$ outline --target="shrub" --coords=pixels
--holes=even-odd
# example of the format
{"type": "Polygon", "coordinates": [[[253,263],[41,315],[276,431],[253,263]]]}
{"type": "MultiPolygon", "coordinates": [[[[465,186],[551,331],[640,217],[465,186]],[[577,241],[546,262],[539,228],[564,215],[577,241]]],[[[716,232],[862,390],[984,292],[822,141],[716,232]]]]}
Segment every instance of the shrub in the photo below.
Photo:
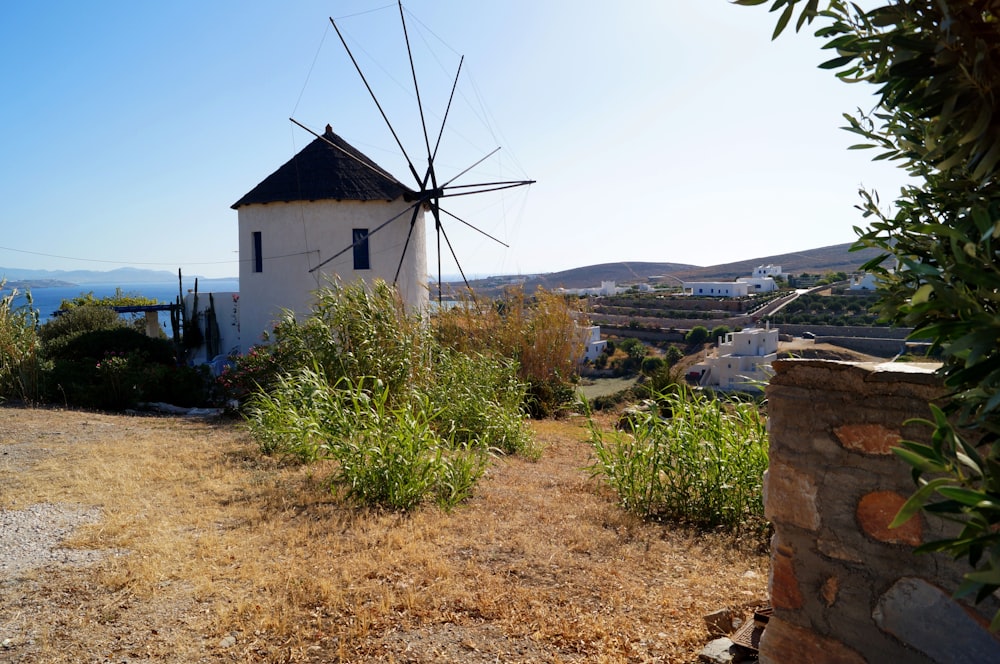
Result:
{"type": "Polygon", "coordinates": [[[709,330],[704,326],[699,325],[691,329],[685,336],[685,342],[691,345],[699,345],[704,343],[708,340],[709,334],[709,330]]]}
{"type": "Polygon", "coordinates": [[[12,306],[18,291],[14,290],[0,299],[0,401],[13,399],[30,403],[38,399],[40,394],[41,372],[42,365],[39,357],[38,314],[32,307],[29,293],[27,305],[12,306]]]}
{"type": "Polygon", "coordinates": [[[750,532],[763,533],[765,529],[762,498],[762,478],[767,466],[767,440],[764,419],[754,403],[723,403],[690,389],[677,389],[671,393],[659,393],[646,410],[633,414],[630,433],[620,431],[604,432],[591,421],[591,439],[597,459],[590,469],[593,473],[604,478],[625,508],[645,517],[674,520],[706,528],[724,527],[737,533],[750,532]],[[670,413],[669,417],[662,416],[665,409],[670,413]]]}
{"type": "Polygon", "coordinates": [[[289,317],[276,328],[275,343],[265,351],[260,348],[246,366],[264,377],[249,398],[245,410],[251,433],[264,452],[284,455],[305,462],[331,458],[339,464],[334,487],[345,487],[350,496],[362,502],[407,510],[431,496],[447,507],[466,497],[485,466],[487,455],[494,451],[538,456],[522,416],[526,386],[517,378],[516,363],[498,356],[464,352],[440,346],[419,321],[405,316],[392,289],[381,282],[370,288],[360,283],[318,291],[314,311],[300,323],[289,317]],[[287,366],[273,364],[275,357],[289,360],[287,366]]]}
{"type": "Polygon", "coordinates": [[[150,338],[125,322],[109,307],[78,304],[40,328],[41,352],[51,365],[46,378],[45,398],[79,407],[119,410],[135,406],[142,401],[163,401],[182,406],[202,405],[208,398],[208,376],[204,369],[177,366],[174,346],[164,338],[150,338]]]}
{"type": "Polygon", "coordinates": [[[583,342],[576,319],[578,314],[563,296],[540,289],[529,299],[521,289],[512,289],[492,307],[482,307],[474,302],[467,302],[446,312],[439,313],[435,320],[435,335],[441,345],[461,351],[494,355],[515,360],[519,379],[527,385],[526,405],[532,417],[561,412],[575,401],[573,389],[565,389],[576,372],[577,363],[583,354],[583,342]]]}
{"type": "Polygon", "coordinates": [[[248,411],[251,432],[265,452],[287,455],[304,462],[330,458],[339,464],[331,486],[345,489],[350,497],[365,504],[408,510],[432,495],[443,507],[451,507],[468,496],[472,487],[485,468],[485,451],[448,443],[436,432],[430,421],[434,411],[426,397],[415,395],[419,403],[391,405],[388,387],[376,384],[373,390],[344,378],[332,385],[319,369],[304,368],[280,376],[272,393],[258,392],[250,400],[248,411]]]}
{"type": "Polygon", "coordinates": [[[647,357],[642,361],[641,368],[643,375],[650,376],[665,367],[667,363],[665,359],[658,357],[647,357]]]}
{"type": "Polygon", "coordinates": [[[537,455],[522,417],[522,409],[525,402],[526,386],[518,380],[515,367],[510,360],[478,354],[465,354],[449,349],[441,349],[434,361],[434,378],[428,387],[427,394],[435,411],[433,423],[439,434],[458,444],[499,450],[508,454],[520,454],[530,457],[537,455]]]}
{"type": "Polygon", "coordinates": [[[724,339],[726,335],[730,332],[729,326],[721,325],[712,329],[709,335],[709,340],[713,342],[717,342],[721,339],[724,339]]]}

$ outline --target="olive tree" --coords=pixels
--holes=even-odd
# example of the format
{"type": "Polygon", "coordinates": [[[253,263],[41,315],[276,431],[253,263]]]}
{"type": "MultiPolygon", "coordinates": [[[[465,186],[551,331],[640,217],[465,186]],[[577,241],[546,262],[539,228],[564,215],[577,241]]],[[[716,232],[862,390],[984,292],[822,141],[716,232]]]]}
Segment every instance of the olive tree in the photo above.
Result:
{"type": "MultiPolygon", "coordinates": [[[[882,208],[877,192],[862,191],[860,207],[868,225],[858,231],[858,246],[879,248],[882,254],[863,267],[878,272],[882,286],[880,313],[890,321],[914,327],[913,338],[929,339],[944,359],[941,374],[951,396],[944,410],[933,408],[931,445],[906,442],[896,452],[911,465],[919,487],[895,519],[900,524],[922,508],[963,524],[956,538],[927,544],[917,550],[941,550],[968,559],[974,569],[956,594],[984,598],[1000,587],[1000,367],[1000,179],[1000,116],[997,106],[1000,83],[1000,0],[881,0],[865,4],[870,10],[839,0],[733,0],[740,5],[768,4],[777,17],[773,38],[794,24],[796,31],[812,24],[832,56],[820,65],[845,82],[877,85],[875,111],[845,114],[847,129],[862,138],[854,148],[875,150],[875,160],[891,160],[914,176],[913,184],[903,187],[890,213],[882,208]]],[[[1000,613],[992,626],[1000,629],[1000,613]]]]}

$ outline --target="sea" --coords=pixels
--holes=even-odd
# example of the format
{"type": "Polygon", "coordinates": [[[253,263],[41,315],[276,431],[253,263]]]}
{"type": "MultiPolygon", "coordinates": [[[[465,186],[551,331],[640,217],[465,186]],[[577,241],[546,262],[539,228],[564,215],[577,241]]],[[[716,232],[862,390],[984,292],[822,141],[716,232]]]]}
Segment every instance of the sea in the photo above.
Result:
{"type": "MultiPolygon", "coordinates": [[[[124,294],[133,295],[154,299],[159,303],[167,304],[174,303],[180,292],[179,283],[175,281],[171,282],[110,284],[106,283],[38,288],[29,289],[33,308],[39,312],[40,322],[45,322],[59,309],[63,300],[75,298],[92,292],[96,299],[114,295],[118,287],[124,294]]],[[[239,292],[239,279],[199,279],[198,286],[198,293],[219,292],[239,292]]],[[[27,294],[19,289],[14,301],[14,307],[27,305],[27,294]]],[[[183,294],[194,290],[194,280],[184,279],[183,294]]],[[[2,290],[0,296],[9,295],[10,290],[2,290]]]]}

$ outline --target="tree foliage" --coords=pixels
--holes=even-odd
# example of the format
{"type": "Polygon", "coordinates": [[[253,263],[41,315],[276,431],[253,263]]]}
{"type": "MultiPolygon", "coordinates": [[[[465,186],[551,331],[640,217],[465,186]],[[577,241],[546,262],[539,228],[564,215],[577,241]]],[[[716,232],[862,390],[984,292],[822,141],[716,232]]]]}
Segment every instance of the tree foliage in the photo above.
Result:
{"type": "Polygon", "coordinates": [[[812,23],[833,57],[820,64],[845,81],[877,85],[877,108],[845,115],[848,130],[862,138],[853,148],[876,150],[874,159],[895,161],[915,179],[901,190],[892,212],[883,210],[877,192],[862,191],[860,208],[869,225],[858,230],[860,246],[880,248],[882,254],[864,267],[878,272],[885,290],[879,306],[884,318],[916,328],[912,337],[929,339],[945,361],[941,371],[951,396],[946,412],[934,412],[934,445],[907,444],[899,454],[913,466],[919,488],[900,516],[900,522],[922,507],[964,523],[963,535],[928,547],[966,558],[975,568],[959,592],[982,598],[1000,588],[1000,536],[995,535],[1000,514],[1000,412],[1000,182],[1000,116],[997,109],[997,87],[1000,83],[1000,0],[884,0],[868,11],[839,0],[734,0],[739,5],[768,4],[777,15],[775,38],[794,22],[796,31],[812,23]],[[972,457],[965,437],[956,434],[951,421],[968,428],[984,455],[972,457]]]}

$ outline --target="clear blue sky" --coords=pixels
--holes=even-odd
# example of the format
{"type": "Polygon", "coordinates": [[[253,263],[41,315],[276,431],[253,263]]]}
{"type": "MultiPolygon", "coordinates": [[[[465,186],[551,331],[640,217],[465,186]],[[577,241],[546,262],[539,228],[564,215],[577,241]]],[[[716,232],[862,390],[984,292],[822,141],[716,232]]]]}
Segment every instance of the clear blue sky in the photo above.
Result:
{"type": "MultiPolygon", "coordinates": [[[[845,150],[855,140],[842,129],[842,112],[872,105],[871,89],[843,84],[815,66],[826,57],[810,33],[769,41],[775,15],[719,0],[629,0],[619,3],[572,0],[412,0],[404,3],[431,132],[435,134],[460,53],[467,57],[437,164],[439,176],[448,179],[499,145],[502,151],[459,182],[530,178],[538,183],[524,190],[452,202],[458,215],[511,245],[507,249],[450,220],[447,231],[467,274],[547,272],[607,261],[664,261],[708,265],[853,241],[858,186],[875,187],[887,201],[904,180],[897,168],[869,162],[870,152],[845,150]]],[[[420,171],[425,155],[396,6],[384,0],[265,2],[58,2],[5,4],[0,21],[0,146],[0,267],[108,270],[128,264],[216,277],[237,275],[237,222],[230,205],[313,139],[287,120],[292,117],[319,131],[329,122],[340,135],[410,184],[405,164],[327,19],[336,17],[420,171]]],[[[430,266],[436,251],[429,231],[430,266]]]]}

